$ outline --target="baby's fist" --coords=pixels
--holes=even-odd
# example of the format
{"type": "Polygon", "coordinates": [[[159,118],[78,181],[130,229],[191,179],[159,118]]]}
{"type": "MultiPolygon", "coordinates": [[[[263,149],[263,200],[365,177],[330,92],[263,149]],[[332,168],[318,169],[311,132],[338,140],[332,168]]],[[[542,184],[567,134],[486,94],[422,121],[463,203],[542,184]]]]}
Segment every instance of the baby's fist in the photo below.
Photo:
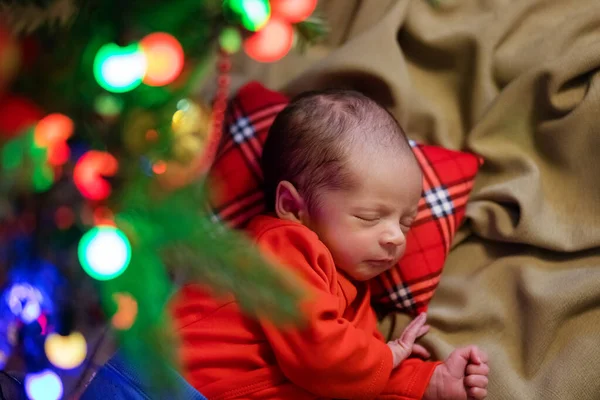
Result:
{"type": "Polygon", "coordinates": [[[423,400],[481,400],[486,398],[487,392],[489,368],[487,364],[488,360],[487,354],[474,346],[467,347],[458,349],[451,353],[445,362],[441,364],[435,369],[424,396],[423,400]]]}

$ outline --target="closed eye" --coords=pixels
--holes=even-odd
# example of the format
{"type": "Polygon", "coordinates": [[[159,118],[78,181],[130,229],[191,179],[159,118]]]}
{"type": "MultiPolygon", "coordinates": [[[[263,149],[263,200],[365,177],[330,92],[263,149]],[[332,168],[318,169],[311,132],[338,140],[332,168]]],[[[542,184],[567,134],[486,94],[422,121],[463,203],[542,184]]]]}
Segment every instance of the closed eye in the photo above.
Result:
{"type": "Polygon", "coordinates": [[[409,231],[410,230],[413,223],[414,223],[414,219],[409,221],[404,221],[400,223],[401,229],[405,232],[409,231]]]}
{"type": "Polygon", "coordinates": [[[365,216],[355,215],[356,218],[363,221],[370,222],[376,222],[380,220],[380,217],[376,216],[365,216]]]}

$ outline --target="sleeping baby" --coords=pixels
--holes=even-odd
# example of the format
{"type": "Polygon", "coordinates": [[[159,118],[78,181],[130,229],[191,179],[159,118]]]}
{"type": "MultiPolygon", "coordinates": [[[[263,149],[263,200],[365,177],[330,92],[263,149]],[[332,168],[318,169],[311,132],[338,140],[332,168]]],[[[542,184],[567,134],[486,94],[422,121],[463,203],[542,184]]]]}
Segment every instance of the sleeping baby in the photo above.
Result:
{"type": "Polygon", "coordinates": [[[416,216],[422,188],[421,171],[403,131],[392,115],[374,101],[360,93],[344,90],[305,93],[292,101],[275,119],[264,146],[262,164],[267,213],[253,219],[247,228],[248,233],[265,253],[303,278],[312,293],[302,306],[307,322],[300,327],[277,327],[266,321],[244,316],[234,298],[216,299],[199,285],[186,285],[174,300],[173,309],[183,340],[181,352],[186,379],[208,398],[229,399],[334,399],[484,399],[487,395],[488,376],[487,354],[474,346],[457,349],[443,362],[424,361],[430,354],[414,341],[428,330],[425,315],[420,315],[411,322],[398,340],[386,343],[377,329],[375,313],[371,307],[368,280],[393,267],[403,254],[409,229],[416,216]]]}

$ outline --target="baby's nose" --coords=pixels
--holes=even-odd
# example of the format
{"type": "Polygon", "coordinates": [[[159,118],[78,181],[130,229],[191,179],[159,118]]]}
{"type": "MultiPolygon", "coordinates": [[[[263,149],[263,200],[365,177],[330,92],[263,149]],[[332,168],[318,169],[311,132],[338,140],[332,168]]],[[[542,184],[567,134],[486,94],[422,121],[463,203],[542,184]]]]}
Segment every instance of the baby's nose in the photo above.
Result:
{"type": "Polygon", "coordinates": [[[392,227],[387,230],[382,236],[381,241],[382,246],[389,247],[394,246],[392,247],[397,247],[403,245],[405,241],[405,236],[401,228],[399,227],[392,227]]]}

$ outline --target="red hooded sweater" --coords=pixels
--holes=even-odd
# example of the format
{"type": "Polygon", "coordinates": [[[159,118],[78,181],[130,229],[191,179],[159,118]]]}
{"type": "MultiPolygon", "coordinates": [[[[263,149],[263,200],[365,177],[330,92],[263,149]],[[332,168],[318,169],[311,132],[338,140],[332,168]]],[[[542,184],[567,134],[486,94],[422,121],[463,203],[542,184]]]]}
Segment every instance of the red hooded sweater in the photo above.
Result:
{"type": "Polygon", "coordinates": [[[261,249],[303,277],[313,290],[310,303],[306,305],[307,323],[301,328],[276,328],[267,321],[254,319],[244,316],[233,298],[215,299],[199,285],[186,285],[172,301],[172,311],[182,339],[180,354],[186,379],[209,400],[230,399],[379,399],[411,400],[421,399],[437,363],[413,359],[404,360],[396,369],[392,369],[392,353],[377,330],[375,314],[370,305],[370,292],[367,284],[350,280],[336,270],[331,254],[315,233],[302,225],[268,216],[259,216],[250,223],[248,230],[261,249]]]}

